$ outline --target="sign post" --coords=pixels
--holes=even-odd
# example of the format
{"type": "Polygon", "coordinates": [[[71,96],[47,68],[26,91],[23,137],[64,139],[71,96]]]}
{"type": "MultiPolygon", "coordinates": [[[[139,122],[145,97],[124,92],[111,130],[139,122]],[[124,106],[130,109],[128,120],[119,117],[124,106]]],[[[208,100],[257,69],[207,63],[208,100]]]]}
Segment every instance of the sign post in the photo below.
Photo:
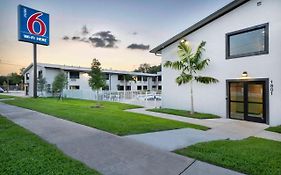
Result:
{"type": "Polygon", "coordinates": [[[49,44],[49,14],[40,11],[27,7],[20,5],[18,7],[18,40],[21,41],[26,42],[33,43],[33,97],[36,98],[37,96],[37,44],[48,46],[49,44]]]}
{"type": "Polygon", "coordinates": [[[33,97],[36,98],[37,98],[37,44],[33,43],[33,66],[34,64],[33,69],[33,73],[34,71],[33,76],[33,97]]]}

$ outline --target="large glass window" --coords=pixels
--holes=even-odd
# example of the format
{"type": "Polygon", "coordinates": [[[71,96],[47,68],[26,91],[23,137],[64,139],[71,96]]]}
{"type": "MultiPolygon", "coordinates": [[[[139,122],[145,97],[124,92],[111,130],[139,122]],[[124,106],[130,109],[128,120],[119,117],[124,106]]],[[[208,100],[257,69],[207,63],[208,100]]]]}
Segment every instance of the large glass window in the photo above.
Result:
{"type": "Polygon", "coordinates": [[[267,54],[268,52],[268,24],[263,24],[261,25],[260,25],[245,29],[233,32],[226,34],[226,58],[228,59],[241,57],[248,56],[263,54],[267,54]]]}

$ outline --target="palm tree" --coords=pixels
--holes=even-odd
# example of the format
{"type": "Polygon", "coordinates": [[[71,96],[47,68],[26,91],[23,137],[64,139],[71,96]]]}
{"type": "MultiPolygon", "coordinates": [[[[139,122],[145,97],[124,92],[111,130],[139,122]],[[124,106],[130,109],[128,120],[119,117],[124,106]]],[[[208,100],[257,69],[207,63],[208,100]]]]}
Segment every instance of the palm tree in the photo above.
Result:
{"type": "Polygon", "coordinates": [[[181,41],[178,46],[178,50],[177,52],[180,59],[180,60],[174,62],[168,61],[164,64],[164,67],[169,67],[173,69],[181,71],[181,75],[176,78],[176,82],[180,87],[180,85],[190,83],[191,105],[191,109],[190,114],[194,114],[193,93],[193,81],[197,81],[196,82],[205,84],[216,83],[219,81],[215,78],[207,76],[202,76],[197,74],[198,72],[203,70],[209,63],[211,59],[206,59],[202,58],[203,51],[205,51],[204,46],[205,48],[206,42],[204,41],[203,40],[197,48],[195,53],[192,53],[192,49],[190,45],[187,41],[181,41]]]}

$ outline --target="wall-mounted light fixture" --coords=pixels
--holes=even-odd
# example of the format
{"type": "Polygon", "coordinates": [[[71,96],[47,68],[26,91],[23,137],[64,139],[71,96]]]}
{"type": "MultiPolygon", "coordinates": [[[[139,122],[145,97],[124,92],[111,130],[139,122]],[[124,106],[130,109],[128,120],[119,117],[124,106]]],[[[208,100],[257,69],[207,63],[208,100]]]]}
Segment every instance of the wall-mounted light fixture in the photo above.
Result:
{"type": "Polygon", "coordinates": [[[248,75],[247,71],[244,71],[242,74],[243,79],[244,78],[248,77],[248,75]]]}
{"type": "Polygon", "coordinates": [[[180,39],[182,40],[179,42],[184,43],[186,42],[186,39],[180,39]]]}

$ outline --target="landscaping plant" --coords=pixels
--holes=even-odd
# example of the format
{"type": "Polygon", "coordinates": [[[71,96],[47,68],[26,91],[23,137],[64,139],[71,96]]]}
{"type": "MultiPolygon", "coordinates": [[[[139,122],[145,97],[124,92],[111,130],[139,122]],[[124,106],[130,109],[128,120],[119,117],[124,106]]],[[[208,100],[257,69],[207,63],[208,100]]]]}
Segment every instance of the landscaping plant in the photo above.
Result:
{"type": "Polygon", "coordinates": [[[203,55],[204,48],[206,44],[207,43],[203,40],[197,48],[195,53],[192,53],[192,49],[188,41],[181,41],[178,46],[178,50],[177,52],[180,59],[180,60],[172,62],[170,61],[165,62],[164,67],[169,67],[173,69],[181,71],[181,75],[176,78],[176,82],[180,87],[180,85],[189,83],[190,84],[191,106],[190,114],[194,114],[193,93],[193,82],[195,81],[199,83],[208,84],[213,83],[217,83],[218,81],[217,79],[212,77],[206,76],[198,75],[198,72],[204,70],[209,63],[211,59],[204,59],[202,55],[203,55]]]}

